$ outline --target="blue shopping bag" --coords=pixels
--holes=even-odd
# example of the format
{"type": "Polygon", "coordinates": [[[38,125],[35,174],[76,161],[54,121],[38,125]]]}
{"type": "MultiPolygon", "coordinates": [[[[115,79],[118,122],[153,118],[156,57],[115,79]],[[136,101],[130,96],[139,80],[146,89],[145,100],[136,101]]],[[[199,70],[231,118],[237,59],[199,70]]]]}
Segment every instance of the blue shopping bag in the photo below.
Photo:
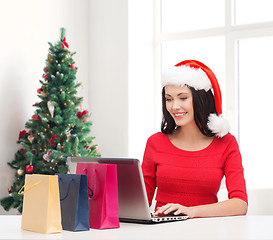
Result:
{"type": "Polygon", "coordinates": [[[56,174],[58,175],[60,195],[61,212],[62,222],[62,226],[64,230],[75,231],[85,231],[85,230],[89,231],[89,210],[88,195],[88,191],[87,176],[78,174],[56,174]]]}

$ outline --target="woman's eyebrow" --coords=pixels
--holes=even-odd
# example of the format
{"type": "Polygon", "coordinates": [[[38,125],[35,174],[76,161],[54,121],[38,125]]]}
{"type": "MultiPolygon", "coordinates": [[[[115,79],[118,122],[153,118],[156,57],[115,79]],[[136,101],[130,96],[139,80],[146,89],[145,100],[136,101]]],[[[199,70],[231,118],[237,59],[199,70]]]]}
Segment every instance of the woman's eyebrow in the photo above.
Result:
{"type": "Polygon", "coordinates": [[[176,95],[179,96],[183,94],[189,95],[188,94],[190,93],[186,92],[182,92],[176,95]]]}
{"type": "MultiPolygon", "coordinates": [[[[190,93],[186,92],[181,92],[176,95],[178,96],[185,94],[188,95],[190,93]]],[[[165,96],[171,96],[169,97],[173,96],[167,93],[165,93],[165,96]]]]}

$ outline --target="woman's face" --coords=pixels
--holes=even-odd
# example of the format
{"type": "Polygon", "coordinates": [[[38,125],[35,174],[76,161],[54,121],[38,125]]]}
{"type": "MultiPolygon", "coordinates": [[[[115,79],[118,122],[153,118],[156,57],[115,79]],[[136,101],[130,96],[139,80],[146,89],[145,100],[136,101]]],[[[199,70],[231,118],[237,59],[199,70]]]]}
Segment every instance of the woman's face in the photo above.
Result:
{"type": "Polygon", "coordinates": [[[166,108],[167,110],[173,118],[177,126],[185,126],[189,124],[195,123],[194,119],[193,100],[192,93],[190,89],[185,85],[183,87],[172,85],[166,85],[165,88],[166,108]]]}

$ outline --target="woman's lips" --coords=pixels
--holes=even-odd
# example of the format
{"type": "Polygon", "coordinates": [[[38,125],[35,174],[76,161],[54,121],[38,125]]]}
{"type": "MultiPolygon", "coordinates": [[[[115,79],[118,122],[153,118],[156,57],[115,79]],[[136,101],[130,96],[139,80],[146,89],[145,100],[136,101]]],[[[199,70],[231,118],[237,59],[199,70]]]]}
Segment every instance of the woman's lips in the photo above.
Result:
{"type": "Polygon", "coordinates": [[[174,113],[174,117],[177,119],[180,119],[184,117],[187,113],[185,112],[177,112],[179,113],[174,113]]]}

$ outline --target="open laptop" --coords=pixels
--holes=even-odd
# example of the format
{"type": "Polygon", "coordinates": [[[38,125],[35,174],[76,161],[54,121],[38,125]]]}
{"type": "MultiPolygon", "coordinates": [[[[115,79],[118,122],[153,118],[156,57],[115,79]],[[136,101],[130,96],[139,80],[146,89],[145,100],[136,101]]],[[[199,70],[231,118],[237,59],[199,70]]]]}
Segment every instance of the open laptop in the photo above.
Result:
{"type": "Polygon", "coordinates": [[[116,164],[117,166],[118,189],[119,207],[119,217],[120,221],[126,222],[145,223],[154,223],[174,221],[180,220],[184,220],[189,217],[184,215],[173,216],[175,215],[157,216],[153,216],[150,211],[141,166],[139,159],[121,158],[99,158],[77,157],[68,157],[67,159],[71,174],[72,173],[76,173],[76,169],[77,163],[97,163],[116,164]]]}

